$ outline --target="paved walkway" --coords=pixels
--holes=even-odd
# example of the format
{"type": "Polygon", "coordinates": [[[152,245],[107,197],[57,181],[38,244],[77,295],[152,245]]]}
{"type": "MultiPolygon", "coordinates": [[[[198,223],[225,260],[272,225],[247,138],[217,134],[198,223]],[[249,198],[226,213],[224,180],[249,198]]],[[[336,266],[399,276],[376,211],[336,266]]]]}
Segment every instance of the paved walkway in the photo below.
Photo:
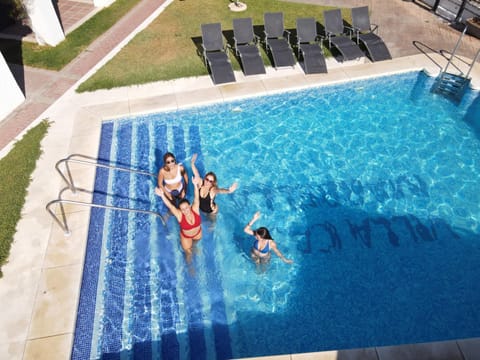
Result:
{"type": "Polygon", "coordinates": [[[96,40],[75,59],[60,71],[53,71],[38,69],[23,66],[11,65],[18,82],[25,88],[26,101],[0,123],[0,150],[5,147],[80,79],[106,56],[136,28],[163,4],[165,0],[143,0],[108,31],[96,40]]]}
{"type": "MultiPolygon", "coordinates": [[[[157,9],[161,6],[164,0],[144,0],[116,24],[109,31],[99,38],[61,71],[50,71],[12,65],[12,69],[25,91],[26,101],[0,123],[0,151],[9,144],[63,94],[84,75],[104,58],[117,44],[123,40],[141,23],[157,9]]],[[[334,6],[351,7],[366,5],[370,6],[372,22],[379,25],[380,34],[385,40],[394,58],[412,55],[422,52],[431,52],[450,51],[454,48],[460,33],[443,20],[417,3],[398,0],[385,1],[381,0],[290,0],[334,6]]],[[[480,40],[467,35],[457,53],[472,59],[480,47],[480,40]]],[[[75,21],[69,21],[76,25],[75,21]]]]}

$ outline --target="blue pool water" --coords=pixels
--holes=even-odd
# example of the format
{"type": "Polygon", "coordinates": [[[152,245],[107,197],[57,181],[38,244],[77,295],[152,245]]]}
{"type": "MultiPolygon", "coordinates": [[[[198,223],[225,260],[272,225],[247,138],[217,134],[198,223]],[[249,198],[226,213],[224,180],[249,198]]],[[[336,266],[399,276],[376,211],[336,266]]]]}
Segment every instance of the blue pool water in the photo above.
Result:
{"type": "MultiPolygon", "coordinates": [[[[236,180],[240,186],[234,194],[217,196],[220,212],[215,222],[204,218],[204,234],[190,270],[186,265],[178,242],[178,227],[173,217],[168,218],[165,227],[160,219],[142,214],[92,209],[84,272],[72,359],[223,359],[442,340],[480,336],[480,292],[478,288],[480,248],[480,94],[468,92],[459,106],[429,92],[433,80],[422,73],[405,74],[185,110],[104,122],[99,155],[101,161],[157,173],[165,151],[172,151],[189,169],[192,153],[200,154],[197,163],[201,173],[216,171],[221,186],[227,187],[236,180]],[[274,255],[266,272],[259,272],[248,256],[252,240],[242,229],[257,209],[263,212],[257,226],[268,226],[282,253],[295,261],[293,265],[284,264],[274,255]]],[[[154,193],[155,179],[139,175],[97,169],[94,202],[168,213],[154,193]]]]}

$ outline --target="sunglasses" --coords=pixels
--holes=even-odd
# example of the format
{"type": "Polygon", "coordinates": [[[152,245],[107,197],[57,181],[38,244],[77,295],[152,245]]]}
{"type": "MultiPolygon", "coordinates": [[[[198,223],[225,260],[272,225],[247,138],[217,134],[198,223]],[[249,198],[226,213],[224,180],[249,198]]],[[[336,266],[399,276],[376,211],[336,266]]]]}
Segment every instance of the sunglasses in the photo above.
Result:
{"type": "Polygon", "coordinates": [[[205,181],[207,181],[211,183],[215,182],[214,181],[214,180],[209,178],[205,178],[205,181]]]}
{"type": "Polygon", "coordinates": [[[177,161],[174,159],[170,160],[168,160],[167,159],[166,164],[172,164],[173,162],[173,164],[177,161]]]}

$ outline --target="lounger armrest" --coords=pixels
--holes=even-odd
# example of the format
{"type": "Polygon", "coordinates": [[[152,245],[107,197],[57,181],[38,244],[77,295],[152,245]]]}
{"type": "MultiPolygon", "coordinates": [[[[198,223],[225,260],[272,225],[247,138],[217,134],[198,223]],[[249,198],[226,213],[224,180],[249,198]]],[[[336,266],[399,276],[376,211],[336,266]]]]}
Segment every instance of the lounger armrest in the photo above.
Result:
{"type": "Polygon", "coordinates": [[[284,35],[287,39],[287,41],[290,45],[290,31],[285,29],[284,31],[284,35]]]}
{"type": "MultiPolygon", "coordinates": [[[[206,66],[207,66],[207,58],[206,53],[207,53],[206,49],[203,44],[202,42],[201,47],[202,45],[202,50],[203,50],[201,54],[200,54],[202,57],[206,66]]],[[[197,49],[197,50],[199,53],[201,52],[197,49]]]]}
{"type": "Polygon", "coordinates": [[[378,33],[378,25],[376,24],[371,24],[371,29],[369,30],[373,33],[378,33]]]}
{"type": "Polygon", "coordinates": [[[336,35],[330,32],[325,32],[325,37],[328,41],[328,47],[331,48],[331,42],[332,34],[333,36],[336,35]]]}
{"type": "Polygon", "coordinates": [[[351,39],[353,35],[356,31],[353,27],[345,26],[344,25],[344,29],[348,30],[346,32],[346,36],[348,33],[348,35],[351,39]]]}

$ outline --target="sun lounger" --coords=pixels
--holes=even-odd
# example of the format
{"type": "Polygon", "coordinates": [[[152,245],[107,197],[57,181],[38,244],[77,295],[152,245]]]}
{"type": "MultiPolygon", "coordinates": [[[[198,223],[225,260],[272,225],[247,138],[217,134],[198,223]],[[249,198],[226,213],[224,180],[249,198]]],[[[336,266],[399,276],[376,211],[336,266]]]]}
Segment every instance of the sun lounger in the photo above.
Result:
{"type": "Polygon", "coordinates": [[[319,73],[326,73],[327,69],[324,56],[319,40],[321,40],[317,33],[317,25],[314,18],[298,18],[296,22],[297,34],[298,57],[304,59],[304,70],[306,74],[319,73]]]}
{"type": "Polygon", "coordinates": [[[257,43],[258,43],[258,39],[254,33],[252,19],[250,18],[237,18],[233,19],[233,23],[234,45],[237,56],[239,56],[243,71],[245,75],[265,74],[266,72],[257,43]]]}
{"type": "Polygon", "coordinates": [[[277,12],[273,13],[264,13],[265,38],[266,50],[270,52],[273,58],[273,64],[275,68],[291,66],[292,68],[295,64],[295,61],[292,50],[290,46],[289,32],[284,27],[283,12],[277,12]]]}
{"type": "Polygon", "coordinates": [[[349,34],[346,32],[346,28],[344,25],[340,9],[329,10],[324,11],[325,33],[328,40],[329,48],[332,48],[332,44],[340,53],[343,60],[352,60],[364,57],[364,54],[358,45],[351,39],[349,34]]]}
{"type": "Polygon", "coordinates": [[[209,24],[201,24],[203,56],[206,65],[210,70],[214,85],[232,82],[235,82],[235,77],[233,71],[232,65],[229,59],[223,40],[221,27],[221,23],[213,23],[209,24]]]}
{"type": "Polygon", "coordinates": [[[352,24],[355,34],[355,38],[357,39],[357,43],[362,43],[365,47],[368,53],[369,58],[373,61],[379,61],[392,59],[392,58],[388,49],[382,38],[381,38],[374,32],[378,31],[378,26],[370,23],[368,8],[368,6],[352,8],[352,24]]]}

